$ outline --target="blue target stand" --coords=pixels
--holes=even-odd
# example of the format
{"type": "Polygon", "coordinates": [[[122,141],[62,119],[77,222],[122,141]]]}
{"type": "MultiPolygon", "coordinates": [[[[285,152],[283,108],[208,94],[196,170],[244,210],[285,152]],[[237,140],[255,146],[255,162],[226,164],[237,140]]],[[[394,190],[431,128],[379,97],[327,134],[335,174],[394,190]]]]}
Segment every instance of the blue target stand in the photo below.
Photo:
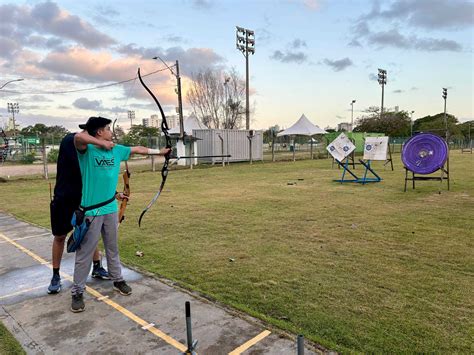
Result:
{"type": "Polygon", "coordinates": [[[366,162],[361,159],[359,159],[360,164],[365,168],[364,172],[363,177],[357,176],[350,168],[350,159],[347,157],[343,163],[336,159],[336,161],[343,170],[341,179],[339,179],[333,181],[343,183],[348,182],[359,183],[364,184],[374,182],[379,182],[383,179],[375,172],[371,166],[371,161],[369,160],[366,162]],[[346,173],[352,176],[352,178],[346,178],[346,173]],[[368,177],[369,171],[374,177],[368,177]]]}
{"type": "Polygon", "coordinates": [[[381,160],[381,156],[384,155],[383,161],[386,159],[386,148],[388,141],[388,137],[372,137],[367,137],[364,147],[364,159],[367,158],[366,161],[359,159],[360,164],[365,168],[362,177],[358,176],[349,166],[354,164],[350,160],[349,155],[355,150],[355,146],[343,132],[335,140],[328,145],[327,150],[333,157],[337,163],[342,169],[342,174],[341,179],[334,180],[335,182],[344,183],[348,182],[365,184],[373,182],[379,182],[383,180],[374,170],[371,166],[372,157],[376,160],[381,160]],[[377,141],[372,141],[376,138],[379,140],[377,141]]]}

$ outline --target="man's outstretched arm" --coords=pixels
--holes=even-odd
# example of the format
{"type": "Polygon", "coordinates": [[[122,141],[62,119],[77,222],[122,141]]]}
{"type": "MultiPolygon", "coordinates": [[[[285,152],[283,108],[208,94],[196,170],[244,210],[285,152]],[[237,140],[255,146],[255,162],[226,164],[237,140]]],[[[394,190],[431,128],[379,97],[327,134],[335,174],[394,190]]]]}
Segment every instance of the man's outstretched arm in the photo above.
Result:
{"type": "Polygon", "coordinates": [[[135,147],[131,147],[131,154],[148,155],[154,155],[163,156],[171,152],[171,148],[162,148],[161,150],[155,149],[151,149],[146,147],[140,146],[133,146],[135,147]]]}

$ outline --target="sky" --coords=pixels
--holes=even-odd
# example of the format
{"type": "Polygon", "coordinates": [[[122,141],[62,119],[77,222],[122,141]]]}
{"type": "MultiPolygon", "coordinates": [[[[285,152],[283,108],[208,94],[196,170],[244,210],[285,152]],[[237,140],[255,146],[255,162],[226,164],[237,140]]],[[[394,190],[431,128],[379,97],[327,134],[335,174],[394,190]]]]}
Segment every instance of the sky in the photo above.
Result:
{"type": "MultiPolygon", "coordinates": [[[[474,119],[474,56],[474,1],[470,0],[241,0],[107,1],[77,0],[57,1],[0,1],[0,85],[22,77],[23,81],[12,82],[0,90],[0,127],[8,120],[7,102],[18,102],[20,110],[15,119],[23,127],[36,124],[61,125],[74,132],[89,116],[100,115],[115,119],[126,129],[130,126],[126,111],[133,110],[138,120],[158,113],[155,105],[137,80],[92,90],[77,91],[135,78],[138,66],[144,75],[164,68],[164,64],[151,58],[158,55],[170,65],[179,60],[184,92],[184,115],[193,112],[185,96],[192,75],[204,70],[235,70],[245,78],[245,58],[236,47],[236,25],[255,31],[255,54],[250,56],[251,129],[265,129],[276,124],[286,129],[304,113],[313,123],[324,128],[351,121],[351,101],[354,100],[354,120],[370,106],[380,106],[381,88],[377,81],[377,69],[382,68],[387,71],[387,84],[385,88],[384,107],[414,112],[413,119],[443,112],[442,88],[448,88],[447,111],[462,122],[474,119]]],[[[163,105],[167,115],[175,114],[177,101],[175,77],[166,69],[145,79],[163,105]]]]}

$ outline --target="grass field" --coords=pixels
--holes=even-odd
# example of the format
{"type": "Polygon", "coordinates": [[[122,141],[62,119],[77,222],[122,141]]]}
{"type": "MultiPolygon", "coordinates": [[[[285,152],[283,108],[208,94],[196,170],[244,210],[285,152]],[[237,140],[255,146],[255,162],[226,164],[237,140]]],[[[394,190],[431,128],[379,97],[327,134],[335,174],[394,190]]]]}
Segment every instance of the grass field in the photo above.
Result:
{"type": "MultiPolygon", "coordinates": [[[[331,168],[330,160],[245,164],[170,172],[163,194],[145,216],[140,230],[137,225],[138,214],[157,190],[161,179],[159,172],[131,172],[132,197],[126,219],[120,228],[120,247],[122,262],[167,278],[262,319],[281,328],[298,333],[330,349],[345,352],[373,352],[474,353],[474,155],[452,151],[451,156],[451,192],[443,182],[442,193],[438,194],[439,182],[419,182],[416,189],[403,192],[404,174],[400,161],[396,160],[394,173],[377,162],[373,165],[384,181],[372,185],[338,184],[331,180],[340,177],[341,170],[331,168]],[[135,257],[136,250],[144,251],[144,258],[135,257]]],[[[49,186],[45,180],[16,180],[0,184],[2,203],[0,208],[21,218],[49,227],[49,186]]]]}
{"type": "Polygon", "coordinates": [[[16,340],[9,332],[4,325],[0,321],[0,355],[22,355],[27,353],[22,349],[20,344],[16,340]]]}

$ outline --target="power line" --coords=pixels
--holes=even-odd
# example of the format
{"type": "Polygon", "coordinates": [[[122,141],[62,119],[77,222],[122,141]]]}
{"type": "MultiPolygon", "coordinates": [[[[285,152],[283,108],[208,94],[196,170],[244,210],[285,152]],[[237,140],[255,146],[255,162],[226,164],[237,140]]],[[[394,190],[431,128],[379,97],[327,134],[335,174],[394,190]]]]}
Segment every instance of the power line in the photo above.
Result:
{"type": "MultiPolygon", "coordinates": [[[[54,91],[32,92],[24,92],[8,90],[2,90],[2,92],[23,95],[39,95],[44,94],[42,95],[55,94],[63,94],[90,91],[119,85],[136,80],[137,76],[133,78],[129,79],[109,84],[101,85],[93,87],[80,89],[60,91],[54,91]]],[[[145,77],[153,75],[162,71],[168,70],[168,68],[164,68],[157,70],[141,76],[145,77]]]]}

